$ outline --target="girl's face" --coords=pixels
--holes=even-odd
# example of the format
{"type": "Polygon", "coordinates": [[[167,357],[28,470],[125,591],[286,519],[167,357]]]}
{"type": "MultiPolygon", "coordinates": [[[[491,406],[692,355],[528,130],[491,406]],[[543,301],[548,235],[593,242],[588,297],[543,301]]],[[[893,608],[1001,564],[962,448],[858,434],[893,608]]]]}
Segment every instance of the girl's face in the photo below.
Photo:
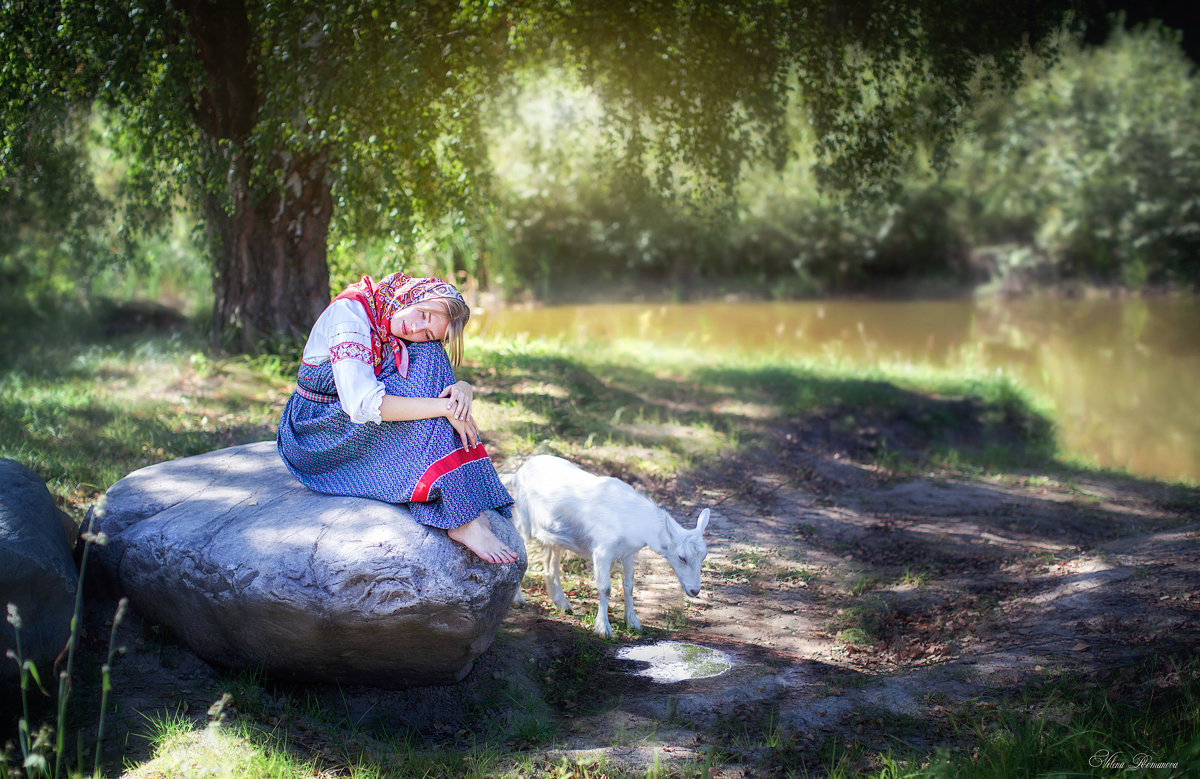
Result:
{"type": "Polygon", "coordinates": [[[391,318],[390,330],[393,335],[409,342],[443,341],[450,323],[448,314],[443,311],[430,311],[414,306],[409,306],[396,311],[391,318]]]}

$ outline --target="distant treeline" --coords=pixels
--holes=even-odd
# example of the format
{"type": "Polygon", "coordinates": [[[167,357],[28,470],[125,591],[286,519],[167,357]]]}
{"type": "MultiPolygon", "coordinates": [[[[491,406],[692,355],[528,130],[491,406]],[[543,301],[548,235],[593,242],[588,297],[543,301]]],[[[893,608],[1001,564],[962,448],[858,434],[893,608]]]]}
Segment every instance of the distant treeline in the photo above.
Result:
{"type": "MultiPolygon", "coordinates": [[[[786,298],[853,293],[906,293],[979,287],[1027,289],[1067,282],[1141,289],[1200,287],[1200,82],[1175,33],[1152,26],[1117,34],[1101,48],[1067,47],[1053,68],[1030,71],[1027,83],[1013,94],[980,96],[957,144],[941,158],[916,159],[880,194],[849,196],[823,190],[812,172],[818,154],[800,106],[793,111],[791,158],[783,165],[747,170],[734,193],[681,168],[670,172],[675,185],[671,197],[615,164],[597,128],[596,108],[582,88],[541,82],[519,105],[496,115],[494,198],[486,214],[465,215],[453,223],[429,225],[409,243],[361,242],[333,233],[329,254],[331,286],[398,267],[443,274],[512,299],[564,300],[623,290],[656,299],[731,291],[786,298]]],[[[117,216],[103,217],[90,202],[15,197],[0,210],[12,227],[0,243],[0,283],[5,289],[116,297],[151,296],[203,312],[211,298],[208,264],[198,247],[196,220],[180,214],[155,239],[143,239],[117,216]],[[69,231],[38,232],[38,211],[65,208],[78,215],[69,231]]],[[[47,161],[43,176],[93,176],[100,203],[121,159],[102,127],[93,124],[92,155],[47,161]]]]}
{"type": "Polygon", "coordinates": [[[500,194],[493,221],[481,239],[446,229],[439,255],[455,257],[458,270],[516,294],[539,296],[587,295],[601,283],[640,287],[647,295],[750,288],[779,298],[865,291],[880,293],[987,285],[1016,289],[1075,282],[1131,288],[1196,288],[1200,280],[1200,83],[1175,34],[1154,26],[1117,34],[1101,49],[1070,47],[1054,67],[1036,73],[1015,93],[981,99],[939,176],[928,160],[916,160],[887,197],[857,199],[824,195],[809,172],[814,150],[797,109],[794,157],[783,170],[752,170],[740,186],[735,210],[697,186],[693,197],[669,199],[633,195],[616,181],[583,132],[568,127],[540,135],[515,135],[506,150],[521,165],[500,169],[500,194]]]}

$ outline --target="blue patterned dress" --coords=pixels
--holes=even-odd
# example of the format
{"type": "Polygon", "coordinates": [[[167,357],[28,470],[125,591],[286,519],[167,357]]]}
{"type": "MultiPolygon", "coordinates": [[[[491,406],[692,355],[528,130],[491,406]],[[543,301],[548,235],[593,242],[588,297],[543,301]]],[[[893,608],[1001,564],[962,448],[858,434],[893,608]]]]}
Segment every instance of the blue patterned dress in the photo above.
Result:
{"type": "MultiPolygon", "coordinates": [[[[459,527],[489,508],[511,518],[512,498],[504,488],[482,444],[467,451],[449,421],[442,417],[412,421],[354,424],[338,402],[331,360],[317,365],[301,364],[297,386],[282,414],[277,436],[277,449],[288,468],[302,483],[317,492],[372,498],[387,502],[405,504],[419,523],[445,529],[459,527]]],[[[408,397],[436,397],[456,378],[440,343],[408,343],[409,367],[407,378],[399,376],[392,353],[386,355],[378,379],[385,384],[387,394],[408,397]]]]}

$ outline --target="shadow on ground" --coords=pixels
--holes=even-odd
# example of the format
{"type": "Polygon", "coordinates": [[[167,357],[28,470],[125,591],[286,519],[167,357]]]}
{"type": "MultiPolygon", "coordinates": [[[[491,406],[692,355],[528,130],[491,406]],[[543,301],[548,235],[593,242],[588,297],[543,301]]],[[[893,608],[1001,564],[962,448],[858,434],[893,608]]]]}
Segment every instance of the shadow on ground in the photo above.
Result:
{"type": "MultiPolygon", "coordinates": [[[[645,551],[637,563],[637,601],[644,634],[619,630],[612,641],[589,632],[597,598],[586,565],[568,565],[565,583],[576,612],[560,615],[547,600],[535,561],[525,582],[529,605],[511,610],[495,641],[462,684],[406,690],[298,684],[207,666],[167,632],[132,615],[118,627],[118,643],[129,650],[113,666],[113,715],[101,752],[114,775],[127,763],[133,776],[157,776],[146,733],[178,723],[246,722],[282,749],[314,761],[323,776],[347,775],[354,765],[376,766],[381,773],[455,775],[456,767],[487,765],[528,775],[570,760],[643,775],[654,765],[686,775],[736,776],[823,772],[838,764],[869,766],[871,755],[896,751],[923,759],[968,737],[955,723],[981,701],[1010,702],[1050,678],[1084,678],[1081,697],[1107,695],[1104,680],[1123,673],[1135,686],[1171,684],[1169,668],[1200,649],[1200,491],[1109,474],[1074,471],[1052,461],[1044,421],[1006,402],[929,398],[877,383],[712,372],[701,387],[647,375],[598,375],[568,360],[523,356],[506,365],[482,363],[471,377],[495,403],[523,406],[555,437],[579,446],[590,469],[628,478],[686,522],[705,506],[713,510],[702,597],[686,599],[666,562],[645,551]],[[619,648],[666,638],[724,650],[736,664],[721,676],[663,684],[638,675],[639,665],[617,658],[619,648]],[[662,444],[664,432],[698,423],[736,442],[699,455],[685,439],[667,446],[693,463],[669,480],[632,468],[620,451],[662,444]],[[975,466],[1001,460],[1027,463],[1001,477],[971,475],[931,464],[935,450],[975,466]],[[584,445],[593,434],[615,442],[592,450],[584,445]]],[[[100,674],[115,603],[92,593],[72,729],[95,732],[100,674]]],[[[613,626],[621,624],[620,598],[614,593],[613,626]]]]}

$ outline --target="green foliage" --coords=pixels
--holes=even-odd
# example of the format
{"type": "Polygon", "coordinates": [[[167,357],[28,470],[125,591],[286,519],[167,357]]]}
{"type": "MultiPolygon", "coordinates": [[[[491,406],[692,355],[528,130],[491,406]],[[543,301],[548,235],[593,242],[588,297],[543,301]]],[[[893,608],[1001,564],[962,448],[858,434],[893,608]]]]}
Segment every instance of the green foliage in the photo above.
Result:
{"type": "MultiPolygon", "coordinates": [[[[11,65],[0,84],[5,135],[0,162],[7,199],[0,207],[0,278],[18,288],[112,290],[207,304],[204,250],[223,251],[197,239],[196,213],[220,236],[253,229],[254,215],[236,225],[238,197],[274,214],[305,198],[327,218],[288,232],[330,230],[325,240],[280,250],[281,234],[249,253],[290,258],[327,247],[327,282],[299,297],[258,282],[217,297],[218,318],[290,298],[295,335],[310,323],[307,306],[362,275],[402,268],[513,296],[586,297],[606,287],[662,299],[745,291],[785,298],[846,292],[954,289],[987,280],[1080,278],[1130,286],[1194,284],[1200,273],[1200,161],[1195,72],[1181,52],[1178,36],[1157,26],[1117,32],[1103,48],[1083,49],[1059,27],[1052,3],[1030,19],[1058,60],[1019,59],[1005,24],[980,11],[970,28],[921,2],[849,3],[800,20],[789,5],[770,3],[555,3],[426,5],[388,2],[353,4],[331,1],[300,6],[256,5],[225,29],[223,60],[204,53],[219,22],[197,8],[177,14],[163,4],[125,11],[104,3],[73,3],[57,12],[51,4],[6,3],[0,54],[11,65]],[[329,208],[310,190],[310,176],[329,184],[329,208]],[[1019,76],[1026,84],[1012,94],[993,88],[1019,76]],[[948,141],[960,124],[969,130],[957,146],[948,141]]],[[[218,290],[240,271],[216,264],[218,290]]]]}
{"type": "MultiPolygon", "coordinates": [[[[609,199],[623,207],[601,217],[622,224],[587,236],[590,248],[611,242],[610,265],[618,256],[653,279],[689,273],[697,248],[717,246],[712,263],[726,262],[719,242],[694,240],[698,220],[655,211],[659,196],[729,194],[751,160],[782,166],[788,156],[789,95],[800,95],[824,180],[857,192],[885,192],[921,147],[944,148],[971,93],[966,88],[979,62],[990,61],[994,73],[1013,76],[1020,51],[1057,29],[1067,3],[1041,3],[1014,14],[978,0],[946,13],[940,0],[857,0],[823,6],[756,0],[621,3],[604,0],[426,3],[386,0],[220,5],[204,3],[8,0],[0,9],[0,122],[12,135],[0,149],[0,176],[11,176],[38,130],[100,105],[120,144],[125,227],[137,233],[183,203],[205,219],[214,263],[214,328],[243,348],[302,333],[327,298],[329,231],[350,242],[384,238],[408,244],[417,230],[470,247],[519,212],[496,219],[485,130],[521,79],[560,69],[592,93],[602,107],[599,161],[610,173],[590,204],[609,199]]],[[[531,261],[545,268],[552,260],[535,246],[531,261]]],[[[500,251],[494,262],[526,258],[524,252],[500,251]]]]}
{"type": "Polygon", "coordinates": [[[92,176],[91,135],[87,126],[56,117],[39,125],[37,141],[21,149],[19,164],[0,165],[0,281],[9,290],[35,286],[71,289],[91,276],[113,238],[108,218],[108,199],[98,191],[92,176]]]}
{"type": "MultiPolygon", "coordinates": [[[[659,298],[686,295],[696,286],[711,294],[747,288],[782,298],[865,290],[882,292],[945,288],[1022,278],[1042,264],[1041,281],[1080,279],[1139,288],[1156,284],[1194,285],[1199,278],[1200,209],[1200,117],[1196,116],[1200,80],[1180,49],[1178,36],[1155,26],[1126,31],[1119,23],[1110,42],[1087,50],[1064,34],[1053,67],[1032,58],[1024,64],[1026,84],[1014,93],[988,90],[982,75],[974,87],[971,111],[963,115],[969,131],[943,154],[910,154],[891,176],[886,198],[841,199],[818,186],[820,167],[829,163],[818,134],[809,125],[813,106],[796,98],[787,109],[787,143],[791,161],[781,169],[759,165],[746,169],[735,198],[713,186],[703,170],[680,163],[672,167],[673,191],[631,188],[606,153],[599,99],[594,93],[565,78],[542,80],[513,102],[516,107],[492,137],[505,251],[517,273],[514,288],[538,296],[586,296],[599,282],[659,298]]],[[[919,94],[919,86],[904,86],[918,74],[898,70],[873,87],[890,95],[919,94]]]]}
{"type": "MultiPolygon", "coordinates": [[[[836,641],[841,644],[855,646],[872,644],[883,638],[886,632],[891,609],[886,599],[875,594],[858,597],[855,605],[849,607],[839,614],[833,627],[836,632],[836,641]]],[[[854,592],[855,596],[861,596],[860,583],[855,584],[854,592]]]]}
{"type": "MultiPolygon", "coordinates": [[[[248,187],[245,198],[285,207],[313,175],[329,183],[328,285],[308,294],[317,301],[361,275],[402,268],[516,296],[584,297],[605,286],[661,298],[751,290],[782,298],[843,292],[954,288],[987,280],[1080,278],[1129,286],[1194,284],[1200,275],[1200,151],[1196,73],[1181,51],[1178,36],[1157,26],[1117,32],[1103,48],[1083,49],[1065,31],[1043,41],[1061,53],[1054,64],[1016,58],[1006,26],[980,11],[970,29],[919,2],[843,4],[801,24],[790,5],[767,3],[546,3],[428,6],[379,2],[252,6],[244,19],[228,19],[226,60],[204,59],[218,21],[197,9],[178,15],[163,4],[123,10],[106,3],[5,3],[0,101],[6,132],[1,150],[0,275],[8,287],[96,295],[102,288],[207,305],[195,290],[209,281],[193,216],[166,218],[187,203],[210,224],[236,215],[231,175],[248,187]],[[1012,94],[991,89],[1020,75],[1026,84],[1012,94]],[[845,198],[820,186],[832,183],[871,197],[845,198]],[[957,146],[947,141],[960,123],[969,129],[957,146]]],[[[1050,4],[1032,21],[1043,34],[1060,30],[1050,4]]],[[[252,284],[237,295],[289,298],[266,284],[252,284]]],[[[237,272],[217,264],[218,287],[237,272]]],[[[311,315],[301,312],[293,329],[303,331],[311,315]]],[[[227,315],[237,297],[216,301],[227,315]]]]}
{"type": "Polygon", "coordinates": [[[73,308],[89,308],[102,313],[107,298],[160,300],[189,314],[206,307],[211,298],[211,274],[196,238],[195,221],[185,209],[162,215],[156,225],[143,220],[135,230],[119,207],[126,191],[121,182],[130,163],[120,152],[121,142],[113,128],[105,125],[98,114],[88,113],[46,130],[36,148],[25,148],[20,164],[9,165],[0,183],[0,227],[0,305],[10,316],[47,318],[56,315],[47,303],[53,298],[73,308]]]}
{"type": "Polygon", "coordinates": [[[974,244],[1013,243],[1031,247],[1030,259],[1043,258],[1053,276],[1084,278],[1139,287],[1151,282],[1195,284],[1200,277],[1200,80],[1179,47],[1179,36],[1154,25],[1134,32],[1119,29],[1105,47],[1091,51],[1072,46],[1055,66],[1038,74],[1011,97],[985,103],[977,112],[972,133],[964,137],[958,153],[960,168],[953,178],[962,228],[974,244]]]}

